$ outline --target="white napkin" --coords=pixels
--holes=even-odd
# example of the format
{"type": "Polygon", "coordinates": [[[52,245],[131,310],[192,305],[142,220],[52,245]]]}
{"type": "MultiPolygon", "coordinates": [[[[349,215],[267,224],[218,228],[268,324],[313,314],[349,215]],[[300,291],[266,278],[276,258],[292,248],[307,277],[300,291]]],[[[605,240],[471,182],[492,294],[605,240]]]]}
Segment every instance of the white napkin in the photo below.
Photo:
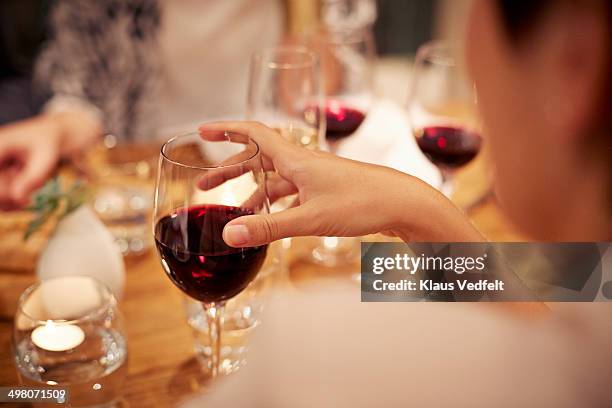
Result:
{"type": "Polygon", "coordinates": [[[413,137],[406,113],[395,103],[389,100],[382,99],[376,101],[371,108],[364,122],[355,134],[341,142],[337,152],[340,156],[365,162],[387,166],[414,176],[437,188],[441,185],[441,176],[438,170],[420,151],[413,137]]]}

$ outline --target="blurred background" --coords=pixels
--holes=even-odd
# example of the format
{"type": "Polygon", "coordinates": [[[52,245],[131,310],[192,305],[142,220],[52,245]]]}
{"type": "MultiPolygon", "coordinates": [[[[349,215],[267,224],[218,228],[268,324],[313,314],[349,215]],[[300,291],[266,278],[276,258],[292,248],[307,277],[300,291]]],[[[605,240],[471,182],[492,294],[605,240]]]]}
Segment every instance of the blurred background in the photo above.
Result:
{"type": "MultiPolygon", "coordinates": [[[[504,218],[490,194],[490,179],[471,87],[460,67],[460,47],[469,1],[441,0],[99,0],[4,0],[0,2],[0,148],[8,141],[18,148],[0,151],[0,362],[0,384],[17,383],[11,361],[22,362],[20,375],[42,372],[34,365],[31,326],[13,325],[13,315],[28,317],[19,307],[19,294],[36,281],[85,274],[106,284],[113,293],[103,295],[113,318],[112,347],[94,350],[111,363],[114,377],[106,379],[111,399],[119,393],[126,374],[131,380],[122,395],[141,406],[166,406],[202,385],[201,368],[212,370],[211,324],[199,303],[182,294],[167,280],[153,246],[153,199],[160,145],[175,134],[195,130],[202,122],[223,119],[259,119],[302,147],[324,149],[343,157],[389,166],[417,177],[442,191],[465,210],[483,234],[499,242],[524,239],[504,218]],[[428,144],[429,131],[431,137],[468,147],[453,157],[428,144]],[[10,355],[12,329],[28,346],[10,355]],[[124,329],[116,316],[114,296],[126,316],[124,329]],[[125,367],[127,349],[131,356],[129,375],[125,367]],[[151,358],[151,350],[161,350],[157,358],[151,358]],[[445,47],[430,45],[436,39],[445,47]]],[[[226,304],[221,371],[227,374],[243,367],[248,333],[259,324],[262,293],[279,284],[301,289],[313,281],[340,277],[357,289],[360,239],[325,238],[287,240],[271,245],[260,273],[249,287],[226,304]]],[[[247,190],[239,184],[217,193],[232,199],[247,190]]],[[[77,344],[92,331],[71,329],[77,344]]],[[[189,145],[188,153],[206,155],[189,145]]],[[[32,377],[35,384],[46,380],[37,374],[32,377]]],[[[362,240],[382,240],[383,236],[367,236],[362,240]]],[[[66,291],[78,292],[73,281],[66,291]]],[[[95,376],[84,388],[98,384],[95,376]]],[[[48,320],[63,320],[55,313],[48,320]]],[[[74,369],[62,373],[70,378],[74,369]]]]}
{"type": "MultiPolygon", "coordinates": [[[[46,45],[54,30],[49,20],[55,2],[48,0],[5,0],[0,5],[0,92],[2,104],[0,115],[0,123],[6,123],[33,115],[39,112],[50,93],[41,88],[33,92],[31,82],[37,57],[46,45]]],[[[445,0],[365,0],[367,10],[354,19],[359,23],[372,23],[378,54],[384,59],[395,60],[413,56],[418,46],[433,38],[455,37],[450,34],[461,29],[462,21],[461,15],[468,9],[469,2],[460,2],[445,0]]],[[[287,33],[294,34],[303,33],[314,28],[321,21],[323,6],[333,4],[333,1],[315,0],[278,0],[283,13],[282,21],[287,33]]],[[[118,7],[111,1],[104,1],[111,7],[118,7]]]]}

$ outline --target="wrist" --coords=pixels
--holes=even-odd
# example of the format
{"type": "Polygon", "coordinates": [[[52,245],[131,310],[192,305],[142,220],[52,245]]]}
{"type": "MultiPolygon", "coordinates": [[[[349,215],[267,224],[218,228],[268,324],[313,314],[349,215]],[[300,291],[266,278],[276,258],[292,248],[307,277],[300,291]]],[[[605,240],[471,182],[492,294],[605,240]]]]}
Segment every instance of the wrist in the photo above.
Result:
{"type": "Polygon", "coordinates": [[[394,201],[401,205],[393,205],[389,212],[394,222],[389,229],[398,237],[404,241],[423,242],[465,242],[482,241],[485,239],[475,228],[463,212],[459,209],[447,198],[437,190],[420,180],[410,176],[404,176],[409,178],[406,183],[402,183],[402,188],[396,189],[398,194],[394,201]]]}
{"type": "Polygon", "coordinates": [[[69,158],[92,144],[103,132],[98,120],[88,115],[84,115],[79,112],[62,111],[60,112],[52,112],[45,114],[49,123],[50,123],[57,138],[60,154],[62,158],[69,158]]]}

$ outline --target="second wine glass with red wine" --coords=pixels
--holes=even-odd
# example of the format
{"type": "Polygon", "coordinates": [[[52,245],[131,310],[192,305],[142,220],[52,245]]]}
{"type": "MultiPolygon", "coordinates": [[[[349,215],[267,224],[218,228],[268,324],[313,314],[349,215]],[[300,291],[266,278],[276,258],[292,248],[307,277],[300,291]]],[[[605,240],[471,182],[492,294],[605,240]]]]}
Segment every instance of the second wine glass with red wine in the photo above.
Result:
{"type": "Polygon", "coordinates": [[[207,316],[210,341],[213,349],[209,366],[211,375],[215,377],[219,372],[222,325],[225,302],[243,291],[254,279],[263,265],[267,250],[267,245],[245,248],[234,248],[227,245],[222,236],[225,225],[235,218],[270,211],[266,193],[264,174],[259,148],[256,143],[245,136],[232,133],[225,133],[211,140],[203,140],[196,132],[171,138],[162,148],[156,186],[154,210],[154,233],[156,245],[164,270],[172,282],[187,295],[202,303],[207,316]]]}
{"type": "Polygon", "coordinates": [[[408,113],[415,139],[420,149],[440,171],[443,179],[442,192],[450,197],[453,189],[452,180],[454,173],[460,168],[471,162],[478,154],[482,145],[475,93],[472,83],[468,80],[457,56],[456,50],[442,42],[433,42],[421,46],[417,52],[409,101],[408,113]]]}
{"type": "MultiPolygon", "coordinates": [[[[376,56],[373,36],[369,26],[364,26],[324,27],[311,36],[305,38],[306,43],[319,54],[323,74],[324,90],[324,103],[318,116],[320,121],[325,120],[325,148],[336,154],[342,141],[356,133],[365,120],[373,102],[373,73],[376,56]]],[[[331,267],[342,265],[354,266],[359,260],[360,242],[359,238],[341,237],[326,237],[320,239],[311,252],[313,261],[331,267]]]]}
{"type": "Polygon", "coordinates": [[[326,139],[331,150],[335,150],[338,142],[354,134],[364,121],[371,106],[373,97],[373,73],[375,57],[375,50],[373,36],[368,26],[351,28],[335,29],[326,28],[319,31],[312,39],[311,47],[315,48],[320,56],[325,85],[325,102],[323,108],[326,125],[326,139]]]}

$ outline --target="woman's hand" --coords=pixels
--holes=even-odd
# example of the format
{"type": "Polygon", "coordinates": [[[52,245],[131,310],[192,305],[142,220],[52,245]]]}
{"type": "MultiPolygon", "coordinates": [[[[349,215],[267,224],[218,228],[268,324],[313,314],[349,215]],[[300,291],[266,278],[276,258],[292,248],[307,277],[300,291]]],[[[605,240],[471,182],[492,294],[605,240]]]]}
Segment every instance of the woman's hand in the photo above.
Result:
{"type": "Polygon", "coordinates": [[[62,158],[69,158],[91,144],[101,132],[100,126],[91,119],[76,113],[61,112],[63,113],[45,114],[0,127],[0,209],[13,209],[18,208],[26,204],[31,193],[45,182],[62,158]]]}
{"type": "MultiPolygon", "coordinates": [[[[292,145],[273,130],[257,122],[219,122],[202,125],[199,130],[202,137],[209,140],[222,139],[225,132],[234,132],[249,136],[258,143],[262,152],[265,170],[277,172],[268,174],[267,189],[271,202],[288,195],[298,193],[298,202],[295,207],[276,213],[240,217],[227,224],[224,230],[224,240],[230,245],[238,247],[262,245],[285,237],[302,236],[358,236],[381,232],[388,232],[407,241],[479,241],[483,239],[459,210],[442,195],[425,183],[416,178],[389,168],[341,158],[322,152],[314,152],[292,145]]],[[[217,175],[216,185],[239,174],[231,175],[217,175]]],[[[206,182],[211,187],[211,179],[206,182]]]]}

